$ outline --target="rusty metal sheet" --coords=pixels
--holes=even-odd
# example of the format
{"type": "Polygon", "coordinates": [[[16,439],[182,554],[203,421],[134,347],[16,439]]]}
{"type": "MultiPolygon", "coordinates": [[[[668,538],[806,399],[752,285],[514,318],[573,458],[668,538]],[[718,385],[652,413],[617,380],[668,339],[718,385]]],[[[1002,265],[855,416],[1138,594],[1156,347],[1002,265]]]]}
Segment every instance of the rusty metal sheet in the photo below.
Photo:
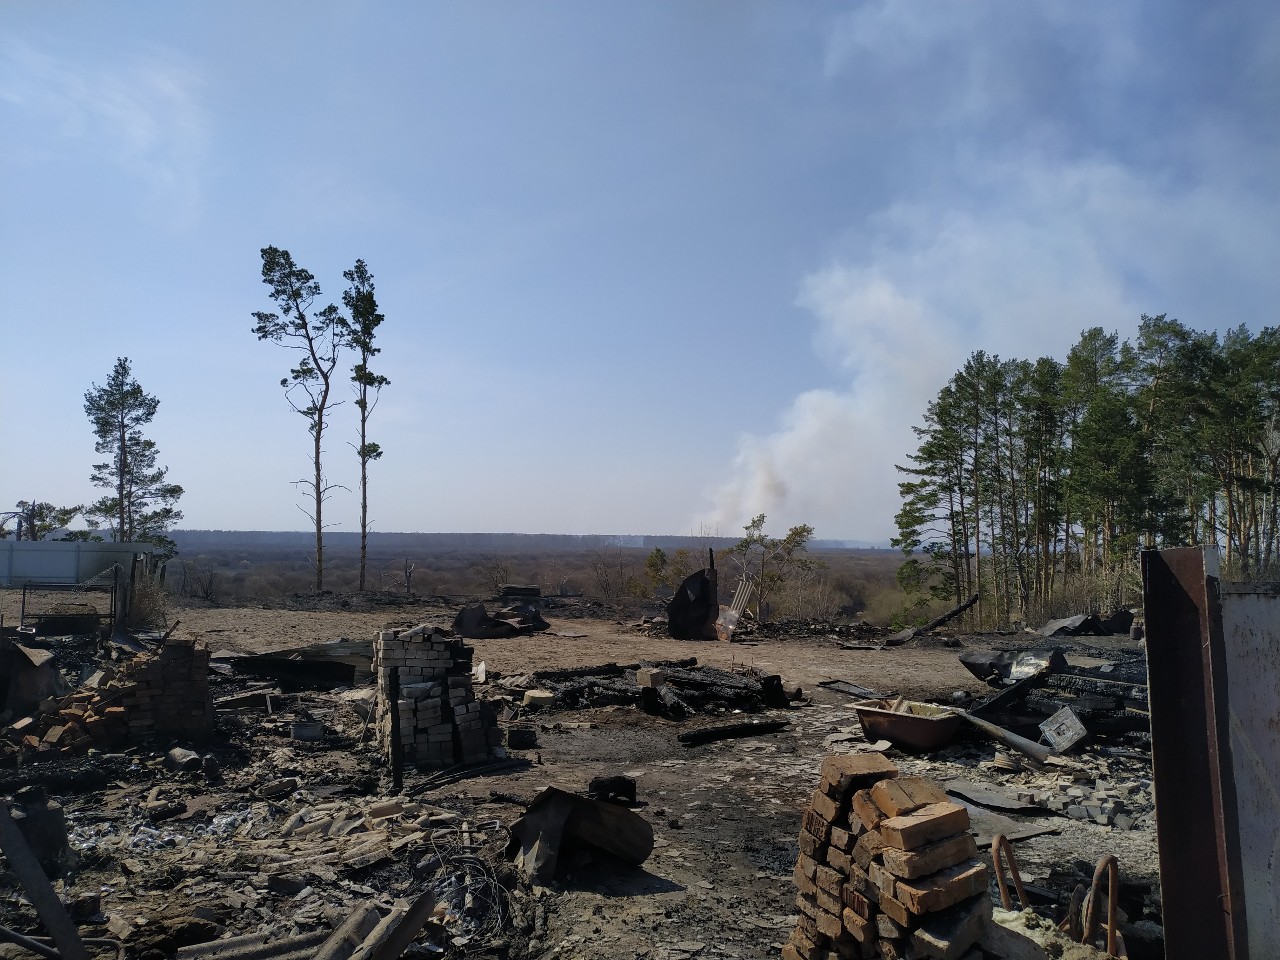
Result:
{"type": "Polygon", "coordinates": [[[1142,560],[1153,759],[1166,960],[1201,960],[1208,957],[1245,960],[1245,928],[1233,778],[1225,745],[1228,732],[1226,676],[1216,551],[1202,547],[1143,551],[1142,560]]]}

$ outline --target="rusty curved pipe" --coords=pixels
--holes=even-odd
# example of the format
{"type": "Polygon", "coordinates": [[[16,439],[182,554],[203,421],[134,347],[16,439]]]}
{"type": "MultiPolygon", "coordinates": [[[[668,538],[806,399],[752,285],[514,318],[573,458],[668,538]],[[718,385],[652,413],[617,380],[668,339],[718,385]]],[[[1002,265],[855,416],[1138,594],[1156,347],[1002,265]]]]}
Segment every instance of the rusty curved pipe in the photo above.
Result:
{"type": "Polygon", "coordinates": [[[1007,910],[1012,909],[1012,904],[1004,874],[1004,865],[1002,861],[1002,851],[1012,877],[1019,901],[1023,909],[1029,908],[1029,904],[1022,882],[1015,854],[1011,844],[1005,835],[999,833],[992,839],[991,851],[996,878],[1003,908],[1007,910]]]}
{"type": "Polygon", "coordinates": [[[1119,878],[1118,861],[1114,855],[1106,855],[1098,861],[1090,890],[1084,926],[1084,933],[1080,943],[1090,943],[1097,933],[1098,923],[1100,885],[1105,874],[1107,879],[1108,893],[1108,913],[1106,947],[1107,953],[1113,957],[1117,956],[1117,923],[1119,878]]]}

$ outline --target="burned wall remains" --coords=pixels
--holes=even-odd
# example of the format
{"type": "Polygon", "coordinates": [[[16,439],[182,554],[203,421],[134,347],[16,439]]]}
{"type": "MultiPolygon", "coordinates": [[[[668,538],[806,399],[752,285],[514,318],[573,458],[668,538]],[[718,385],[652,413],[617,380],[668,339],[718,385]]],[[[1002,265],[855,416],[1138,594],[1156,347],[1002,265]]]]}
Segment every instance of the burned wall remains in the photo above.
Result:
{"type": "Polygon", "coordinates": [[[170,639],[155,654],[141,654],[124,665],[113,677],[101,671],[93,681],[97,686],[87,686],[67,696],[44,701],[37,713],[14,722],[5,732],[16,748],[33,754],[56,753],[74,755],[86,752],[90,747],[109,748],[159,735],[200,740],[212,734],[215,712],[208,680],[209,650],[187,641],[170,639]]]}
{"type": "Polygon", "coordinates": [[[376,725],[383,756],[391,761],[393,749],[392,710],[397,711],[401,753],[404,761],[424,768],[437,769],[457,764],[472,765],[488,761],[502,738],[492,709],[475,698],[471,676],[473,651],[461,638],[450,636],[441,628],[427,623],[409,630],[385,630],[375,640],[373,668],[377,678],[377,702],[376,725]],[[393,686],[398,686],[398,699],[393,701],[393,686]]]}

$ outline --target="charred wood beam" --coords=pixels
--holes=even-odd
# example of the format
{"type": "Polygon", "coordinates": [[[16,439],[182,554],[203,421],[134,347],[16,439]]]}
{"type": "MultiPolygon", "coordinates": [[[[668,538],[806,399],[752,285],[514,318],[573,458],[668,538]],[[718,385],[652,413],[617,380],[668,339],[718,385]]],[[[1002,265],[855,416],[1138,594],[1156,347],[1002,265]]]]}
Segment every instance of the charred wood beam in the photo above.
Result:
{"type": "Polygon", "coordinates": [[[783,730],[789,723],[785,720],[765,720],[763,721],[748,721],[703,728],[681,734],[677,737],[678,741],[688,747],[726,739],[740,738],[774,733],[783,730]]]}

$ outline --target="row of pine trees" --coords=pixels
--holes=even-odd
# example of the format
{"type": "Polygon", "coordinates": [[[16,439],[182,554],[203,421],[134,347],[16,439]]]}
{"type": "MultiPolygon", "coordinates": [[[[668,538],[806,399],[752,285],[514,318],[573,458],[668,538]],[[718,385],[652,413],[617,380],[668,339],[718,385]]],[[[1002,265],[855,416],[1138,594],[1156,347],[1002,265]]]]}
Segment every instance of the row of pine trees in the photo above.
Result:
{"type": "Polygon", "coordinates": [[[1164,316],[1144,317],[1132,342],[1097,327],[1084,332],[1065,360],[1004,360],[980,351],[973,354],[930,403],[917,433],[919,448],[904,467],[896,544],[907,555],[898,577],[913,610],[978,595],[974,626],[988,626],[1094,610],[1103,614],[1134,601],[1139,585],[1139,550],[1148,546],[1220,545],[1228,575],[1244,580],[1273,575],[1280,553],[1280,328],[1200,333],[1164,316]]]}

